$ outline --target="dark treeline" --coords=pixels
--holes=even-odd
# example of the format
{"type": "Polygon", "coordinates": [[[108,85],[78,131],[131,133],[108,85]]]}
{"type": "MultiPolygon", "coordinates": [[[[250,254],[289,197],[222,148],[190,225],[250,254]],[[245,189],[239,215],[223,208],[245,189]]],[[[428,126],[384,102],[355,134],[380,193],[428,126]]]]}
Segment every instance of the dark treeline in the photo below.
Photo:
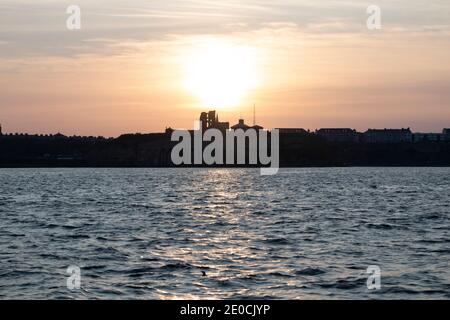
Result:
{"type": "MultiPolygon", "coordinates": [[[[170,141],[170,134],[127,134],[114,139],[76,138],[61,137],[57,138],[37,138],[33,136],[0,137],[0,167],[167,167],[172,166],[170,154],[175,143],[170,141]]],[[[348,143],[329,142],[319,136],[310,134],[280,134],[280,161],[281,167],[340,166],[450,166],[450,142],[388,143],[384,144],[348,143]]]]}

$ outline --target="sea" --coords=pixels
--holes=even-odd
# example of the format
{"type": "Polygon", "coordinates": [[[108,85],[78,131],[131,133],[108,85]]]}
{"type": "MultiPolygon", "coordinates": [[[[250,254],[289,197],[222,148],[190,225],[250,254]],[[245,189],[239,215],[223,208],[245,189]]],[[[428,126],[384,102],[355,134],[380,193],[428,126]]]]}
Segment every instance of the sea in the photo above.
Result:
{"type": "Polygon", "coordinates": [[[309,299],[450,299],[450,168],[287,168],[272,176],[261,176],[258,169],[118,168],[81,168],[43,169],[0,169],[0,299],[309,299]]]}

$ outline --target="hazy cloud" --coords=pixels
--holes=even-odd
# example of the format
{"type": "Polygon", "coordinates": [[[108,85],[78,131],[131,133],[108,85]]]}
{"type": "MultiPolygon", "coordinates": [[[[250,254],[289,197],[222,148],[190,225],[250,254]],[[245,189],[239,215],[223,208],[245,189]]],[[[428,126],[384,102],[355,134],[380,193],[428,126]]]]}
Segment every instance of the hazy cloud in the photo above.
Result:
{"type": "MultiPolygon", "coordinates": [[[[360,33],[365,31],[366,8],[371,3],[362,1],[298,0],[271,1],[267,0],[238,0],[226,1],[204,0],[159,0],[151,1],[137,0],[133,1],[105,0],[78,0],[74,2],[82,8],[82,31],[68,31],[65,27],[66,14],[65,9],[75,1],[45,0],[7,0],[0,3],[0,43],[2,47],[0,57],[55,56],[71,56],[82,53],[93,53],[114,54],[109,45],[111,41],[120,42],[126,40],[139,42],[158,41],[174,34],[196,35],[207,34],[226,34],[231,32],[257,30],[268,26],[277,27],[289,25],[297,27],[311,34],[360,33]],[[90,41],[93,39],[108,39],[110,42],[90,41]]],[[[424,1],[420,0],[406,1],[396,1],[378,0],[377,3],[382,9],[384,29],[399,32],[422,32],[430,34],[448,34],[449,28],[450,3],[446,1],[424,1]]]]}

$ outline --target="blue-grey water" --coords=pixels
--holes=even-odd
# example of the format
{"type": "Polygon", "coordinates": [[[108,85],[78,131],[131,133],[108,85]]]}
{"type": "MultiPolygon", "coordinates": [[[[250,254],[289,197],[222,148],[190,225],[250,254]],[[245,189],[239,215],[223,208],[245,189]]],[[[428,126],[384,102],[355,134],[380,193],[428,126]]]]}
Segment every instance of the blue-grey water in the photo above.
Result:
{"type": "Polygon", "coordinates": [[[0,169],[0,299],[174,299],[196,298],[333,299],[450,299],[450,168],[312,168],[282,170],[278,175],[262,177],[257,169],[0,169]],[[368,290],[366,269],[372,264],[381,268],[381,289],[368,290]],[[68,266],[79,266],[81,271],[81,289],[68,290],[67,285],[68,266]]]}

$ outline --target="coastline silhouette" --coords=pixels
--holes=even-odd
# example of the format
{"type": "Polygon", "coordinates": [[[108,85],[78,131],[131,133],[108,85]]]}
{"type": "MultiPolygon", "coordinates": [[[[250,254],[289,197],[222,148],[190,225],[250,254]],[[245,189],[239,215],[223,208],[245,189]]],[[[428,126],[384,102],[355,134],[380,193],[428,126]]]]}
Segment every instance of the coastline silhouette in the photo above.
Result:
{"type": "MultiPolygon", "coordinates": [[[[322,128],[313,132],[302,128],[278,128],[280,137],[280,167],[351,166],[450,166],[450,128],[443,129],[442,133],[413,133],[410,128],[390,129],[370,129],[362,133],[350,128],[322,128]]],[[[134,134],[124,134],[116,138],[67,136],[60,133],[53,135],[5,134],[0,127],[0,167],[174,167],[170,155],[175,143],[171,141],[172,128],[168,127],[164,133],[134,134]]],[[[227,122],[221,122],[216,111],[202,112],[199,119],[204,133],[208,129],[218,129],[223,132],[230,129],[234,130],[239,129],[245,130],[252,129],[261,130],[264,128],[255,123],[251,126],[247,125],[244,119],[239,119],[238,123],[232,126],[227,122]]],[[[256,165],[233,165],[232,167],[251,167],[256,165]]],[[[218,166],[230,167],[226,165],[213,165],[218,166]]],[[[203,164],[191,166],[207,166],[203,164]]]]}

